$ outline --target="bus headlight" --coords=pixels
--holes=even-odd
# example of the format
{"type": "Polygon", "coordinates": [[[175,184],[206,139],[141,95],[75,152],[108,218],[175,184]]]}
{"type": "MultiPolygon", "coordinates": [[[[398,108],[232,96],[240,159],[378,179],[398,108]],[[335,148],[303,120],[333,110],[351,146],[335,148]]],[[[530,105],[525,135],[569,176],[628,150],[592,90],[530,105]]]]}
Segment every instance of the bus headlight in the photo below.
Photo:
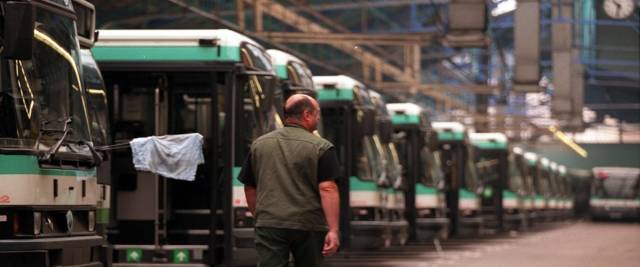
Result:
{"type": "Polygon", "coordinates": [[[88,214],[88,230],[90,231],[94,231],[95,229],[95,224],[96,220],[95,215],[95,211],[89,211],[88,214]]]}
{"type": "Polygon", "coordinates": [[[42,231],[42,216],[41,212],[34,212],[33,215],[33,234],[35,235],[39,235],[42,231]]]}

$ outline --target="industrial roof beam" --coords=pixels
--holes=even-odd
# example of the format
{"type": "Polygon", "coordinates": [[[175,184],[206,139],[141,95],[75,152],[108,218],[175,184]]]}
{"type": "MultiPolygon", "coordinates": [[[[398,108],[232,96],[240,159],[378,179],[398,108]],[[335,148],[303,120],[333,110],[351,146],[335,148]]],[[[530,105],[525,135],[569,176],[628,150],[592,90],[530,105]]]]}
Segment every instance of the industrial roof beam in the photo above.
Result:
{"type": "MultiPolygon", "coordinates": [[[[167,0],[176,5],[184,8],[198,15],[212,20],[226,28],[241,32],[261,41],[269,43],[275,48],[288,52],[303,60],[308,64],[311,64],[332,72],[340,73],[341,72],[345,73],[345,70],[341,69],[317,59],[308,56],[304,54],[299,53],[279,43],[271,41],[254,33],[243,30],[236,25],[225,20],[221,18],[214,14],[210,13],[188,4],[180,0],[167,0]]],[[[353,75],[353,73],[347,73],[345,74],[353,75]]],[[[246,1],[244,0],[237,0],[240,1],[246,1]]]]}
{"type": "MultiPolygon", "coordinates": [[[[343,10],[356,9],[365,7],[367,8],[390,7],[394,7],[405,6],[414,4],[418,5],[433,4],[444,4],[449,3],[449,0],[386,0],[382,1],[357,1],[337,3],[315,4],[309,5],[309,7],[315,10],[322,11],[339,10],[343,10]]],[[[292,8],[295,10],[296,8],[292,8]]]]}
{"type": "Polygon", "coordinates": [[[432,40],[431,36],[427,35],[403,34],[372,34],[350,33],[324,33],[320,35],[312,32],[264,32],[260,34],[274,41],[286,43],[313,43],[318,44],[323,43],[327,44],[346,43],[344,42],[365,45],[395,45],[400,46],[426,44],[432,40]]]}
{"type": "MultiPolygon", "coordinates": [[[[487,85],[465,84],[460,85],[446,84],[420,84],[415,87],[421,90],[435,90],[445,92],[468,93],[483,94],[490,95],[494,95],[498,93],[501,87],[497,86],[487,85]]],[[[385,87],[406,88],[412,85],[411,84],[403,83],[385,82],[384,85],[385,87]]]]}
{"type": "MultiPolygon", "coordinates": [[[[249,0],[245,0],[246,3],[253,4],[262,5],[262,12],[263,12],[287,24],[296,28],[301,31],[319,34],[328,34],[332,32],[330,30],[316,23],[315,23],[280,4],[272,1],[268,2],[249,0]]],[[[411,82],[415,83],[415,79],[411,75],[396,67],[386,63],[383,59],[371,53],[358,48],[352,41],[332,44],[334,47],[352,56],[361,61],[378,62],[381,64],[381,69],[382,73],[398,81],[411,82]]]]}

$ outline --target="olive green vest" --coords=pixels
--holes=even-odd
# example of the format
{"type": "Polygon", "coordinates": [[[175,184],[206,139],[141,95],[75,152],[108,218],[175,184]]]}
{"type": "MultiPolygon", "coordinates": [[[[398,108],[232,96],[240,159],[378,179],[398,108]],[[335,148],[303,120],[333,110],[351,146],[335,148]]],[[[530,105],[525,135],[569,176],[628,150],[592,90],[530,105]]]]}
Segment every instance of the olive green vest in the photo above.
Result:
{"type": "Polygon", "coordinates": [[[325,231],[328,229],[321,203],[318,187],[317,169],[320,156],[326,151],[333,146],[330,142],[296,126],[287,126],[260,137],[254,142],[251,148],[253,172],[256,178],[257,193],[256,206],[256,227],[270,227],[303,230],[325,231]]]}

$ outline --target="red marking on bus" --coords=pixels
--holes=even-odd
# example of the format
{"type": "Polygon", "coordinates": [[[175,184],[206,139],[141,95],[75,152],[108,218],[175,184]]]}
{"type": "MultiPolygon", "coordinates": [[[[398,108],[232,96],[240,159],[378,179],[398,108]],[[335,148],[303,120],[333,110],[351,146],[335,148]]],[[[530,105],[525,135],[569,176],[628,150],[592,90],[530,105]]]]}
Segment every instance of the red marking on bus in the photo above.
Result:
{"type": "Polygon", "coordinates": [[[0,203],[2,203],[7,204],[11,202],[10,199],[11,198],[7,195],[3,195],[1,196],[0,197],[0,203]]]}

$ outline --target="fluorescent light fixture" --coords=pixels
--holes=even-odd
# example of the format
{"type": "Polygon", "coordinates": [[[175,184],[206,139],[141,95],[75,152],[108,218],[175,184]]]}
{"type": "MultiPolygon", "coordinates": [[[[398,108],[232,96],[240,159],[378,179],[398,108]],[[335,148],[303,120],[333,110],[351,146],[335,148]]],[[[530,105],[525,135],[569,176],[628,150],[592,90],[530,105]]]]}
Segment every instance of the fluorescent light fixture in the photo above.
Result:
{"type": "Polygon", "coordinates": [[[511,12],[515,10],[517,6],[517,4],[515,0],[507,0],[499,3],[497,5],[491,12],[491,15],[495,17],[498,16],[511,12]]]}
{"type": "Polygon", "coordinates": [[[577,144],[569,137],[559,130],[554,126],[549,126],[549,131],[553,133],[556,138],[557,138],[572,149],[578,154],[584,158],[587,158],[588,154],[588,152],[577,144]]]}

